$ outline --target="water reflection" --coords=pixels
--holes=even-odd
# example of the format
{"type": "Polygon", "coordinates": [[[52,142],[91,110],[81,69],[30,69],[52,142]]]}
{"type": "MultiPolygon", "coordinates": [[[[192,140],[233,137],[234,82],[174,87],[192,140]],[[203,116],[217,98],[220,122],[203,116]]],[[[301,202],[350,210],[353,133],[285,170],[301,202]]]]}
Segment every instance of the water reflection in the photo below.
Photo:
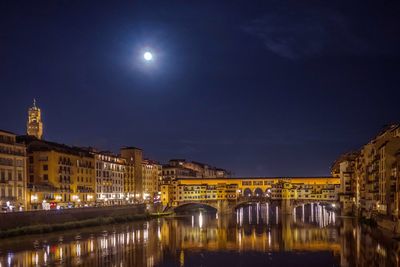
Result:
{"type": "Polygon", "coordinates": [[[316,204],[296,207],[291,214],[284,214],[279,207],[269,204],[258,204],[248,207],[242,207],[235,213],[230,215],[210,214],[199,212],[188,216],[171,219],[162,219],[145,222],[84,229],[77,231],[39,236],[0,240],[0,267],[17,266],[47,266],[51,265],[74,266],[218,266],[218,262],[231,263],[232,266],[245,266],[249,264],[256,266],[302,265],[317,266],[399,266],[399,246],[397,242],[383,238],[378,242],[369,229],[358,225],[356,221],[349,219],[340,219],[324,207],[316,204]]]}

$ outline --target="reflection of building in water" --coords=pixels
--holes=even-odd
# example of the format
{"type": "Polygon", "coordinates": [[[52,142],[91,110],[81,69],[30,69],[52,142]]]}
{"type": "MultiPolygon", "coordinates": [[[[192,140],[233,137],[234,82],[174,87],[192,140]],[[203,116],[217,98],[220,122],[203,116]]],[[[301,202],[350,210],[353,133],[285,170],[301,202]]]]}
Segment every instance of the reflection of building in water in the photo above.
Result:
{"type": "Polygon", "coordinates": [[[400,247],[399,243],[392,240],[385,240],[378,241],[371,236],[370,228],[359,226],[356,221],[351,219],[344,219],[340,228],[341,244],[341,266],[400,266],[400,259],[399,255],[400,247]]]}
{"type": "Polygon", "coordinates": [[[186,249],[192,249],[190,250],[203,249],[213,251],[223,250],[254,251],[286,251],[297,250],[320,251],[324,250],[328,251],[339,252],[338,236],[336,228],[320,228],[314,225],[305,225],[294,227],[292,220],[289,218],[284,218],[281,224],[277,225],[274,224],[270,225],[265,224],[255,225],[251,225],[247,224],[242,227],[236,226],[233,232],[230,223],[229,218],[223,217],[217,221],[205,216],[207,227],[203,229],[199,227],[198,215],[196,215],[192,227],[192,219],[176,221],[166,222],[162,225],[161,234],[163,246],[168,246],[171,250],[186,249]]]}
{"type": "Polygon", "coordinates": [[[368,217],[372,214],[378,213],[387,217],[391,223],[400,221],[399,203],[400,197],[400,124],[393,124],[387,126],[366,144],[361,147],[358,151],[342,155],[336,160],[331,169],[332,175],[339,177],[342,181],[341,196],[341,204],[344,209],[347,205],[349,211],[359,211],[364,216],[368,217]]]}
{"type": "Polygon", "coordinates": [[[243,212],[242,227],[236,221],[236,216],[228,217],[202,214],[202,223],[199,214],[182,218],[157,220],[128,224],[94,228],[86,230],[82,229],[80,234],[76,235],[72,231],[68,234],[52,234],[42,237],[38,236],[12,240],[3,240],[0,244],[0,266],[62,265],[67,266],[163,266],[167,259],[169,266],[183,266],[187,252],[196,253],[203,251],[211,251],[216,253],[229,250],[244,253],[253,251],[264,252],[300,251],[304,252],[329,251],[341,266],[399,266],[398,252],[399,246],[379,243],[367,232],[350,219],[336,222],[328,226],[322,226],[315,220],[319,220],[314,212],[314,222],[308,219],[307,213],[305,221],[299,219],[295,222],[291,215],[280,215],[281,218],[277,224],[272,211],[276,209],[271,207],[271,215],[264,214],[266,210],[260,209],[262,214],[258,215],[254,208],[250,213],[253,217],[250,224],[247,217],[248,211],[243,212]],[[3,251],[14,251],[9,253],[3,251]]]}
{"type": "MultiPolygon", "coordinates": [[[[149,234],[149,225],[145,223],[140,229],[127,226],[122,232],[114,231],[104,232],[101,234],[84,239],[78,235],[68,240],[63,240],[60,237],[60,243],[48,244],[44,242],[34,241],[35,248],[19,253],[12,253],[5,255],[0,255],[0,266],[17,266],[54,265],[75,266],[79,265],[90,266],[107,266],[111,264],[121,266],[153,266],[160,262],[162,258],[162,250],[158,235],[149,234]]],[[[154,223],[152,227],[156,227],[154,223]]]]}

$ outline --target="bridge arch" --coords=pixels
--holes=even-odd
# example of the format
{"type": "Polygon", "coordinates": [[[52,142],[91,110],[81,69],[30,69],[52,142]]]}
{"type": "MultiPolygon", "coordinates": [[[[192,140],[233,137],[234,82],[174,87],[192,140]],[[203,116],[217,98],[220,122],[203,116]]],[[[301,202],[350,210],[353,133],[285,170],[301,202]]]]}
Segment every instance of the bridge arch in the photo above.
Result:
{"type": "Polygon", "coordinates": [[[174,212],[189,212],[193,211],[202,210],[208,212],[217,212],[218,210],[219,209],[215,205],[207,203],[201,203],[191,202],[189,203],[183,203],[180,205],[174,208],[174,212]]]}
{"type": "Polygon", "coordinates": [[[248,197],[252,196],[253,194],[251,189],[249,188],[245,188],[243,191],[243,196],[248,197]]]}
{"type": "Polygon", "coordinates": [[[262,189],[260,188],[256,188],[254,191],[254,196],[259,197],[263,197],[264,195],[264,193],[262,189]]]}

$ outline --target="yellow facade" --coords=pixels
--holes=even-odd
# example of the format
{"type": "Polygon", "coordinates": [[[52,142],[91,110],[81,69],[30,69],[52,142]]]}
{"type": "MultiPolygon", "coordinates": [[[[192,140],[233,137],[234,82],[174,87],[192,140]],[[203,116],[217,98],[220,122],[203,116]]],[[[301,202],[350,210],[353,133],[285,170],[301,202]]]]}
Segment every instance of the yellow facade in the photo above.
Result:
{"type": "Polygon", "coordinates": [[[129,162],[127,162],[125,167],[124,180],[124,193],[126,197],[127,201],[131,202],[134,199],[135,195],[135,169],[134,165],[129,162]]]}
{"type": "Polygon", "coordinates": [[[157,195],[159,191],[159,187],[160,177],[162,176],[162,172],[161,165],[154,161],[148,160],[143,160],[142,166],[142,170],[143,186],[142,184],[143,192],[143,198],[147,200],[151,200],[152,199],[157,195]]]}
{"type": "Polygon", "coordinates": [[[28,176],[30,187],[28,200],[32,209],[65,207],[70,206],[89,206],[94,204],[96,200],[95,189],[95,184],[94,157],[83,151],[57,144],[41,141],[34,141],[28,147],[28,176]]]}
{"type": "Polygon", "coordinates": [[[177,179],[168,184],[161,185],[161,201],[164,206],[170,205],[175,206],[185,202],[198,202],[222,200],[236,200],[241,197],[268,197],[272,199],[310,200],[321,201],[335,201],[340,187],[340,179],[332,177],[300,177],[280,178],[259,177],[255,178],[228,178],[204,179],[188,178],[177,179]]]}

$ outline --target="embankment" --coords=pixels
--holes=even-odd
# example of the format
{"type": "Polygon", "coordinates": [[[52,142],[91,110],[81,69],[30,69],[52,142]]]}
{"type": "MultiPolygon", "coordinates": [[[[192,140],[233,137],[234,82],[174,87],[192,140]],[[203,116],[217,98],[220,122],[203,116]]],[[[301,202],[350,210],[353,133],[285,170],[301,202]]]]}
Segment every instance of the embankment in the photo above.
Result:
{"type": "Polygon", "coordinates": [[[145,205],[127,205],[125,206],[99,207],[93,208],[81,208],[60,210],[17,212],[0,214],[0,237],[5,237],[26,234],[36,234],[85,227],[124,222],[143,219],[148,219],[159,216],[147,214],[145,205]]]}

